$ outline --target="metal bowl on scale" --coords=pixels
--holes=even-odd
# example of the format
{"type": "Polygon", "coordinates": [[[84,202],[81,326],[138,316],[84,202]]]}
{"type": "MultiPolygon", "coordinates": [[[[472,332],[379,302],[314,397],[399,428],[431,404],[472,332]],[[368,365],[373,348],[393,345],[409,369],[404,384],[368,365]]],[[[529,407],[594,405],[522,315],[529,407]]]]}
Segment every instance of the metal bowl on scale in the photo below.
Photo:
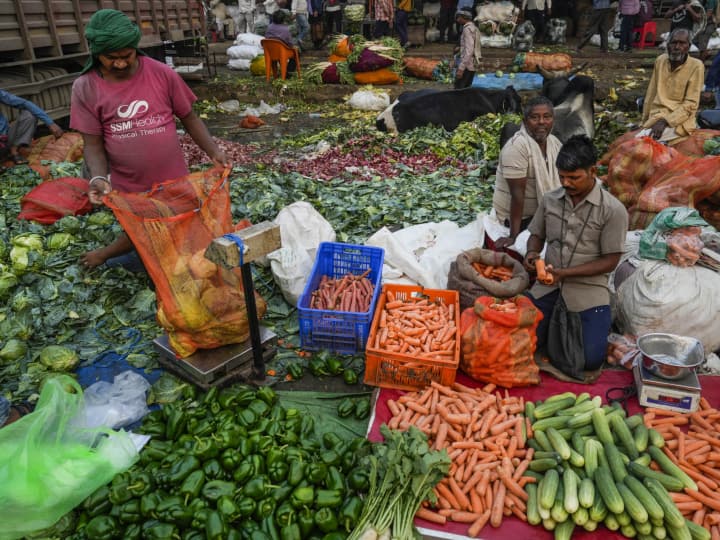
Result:
{"type": "Polygon", "coordinates": [[[652,374],[664,379],[673,380],[681,379],[693,372],[695,368],[701,365],[704,360],[704,350],[702,344],[695,338],[665,333],[653,333],[643,335],[637,339],[637,345],[641,353],[641,362],[643,367],[652,374]]]}

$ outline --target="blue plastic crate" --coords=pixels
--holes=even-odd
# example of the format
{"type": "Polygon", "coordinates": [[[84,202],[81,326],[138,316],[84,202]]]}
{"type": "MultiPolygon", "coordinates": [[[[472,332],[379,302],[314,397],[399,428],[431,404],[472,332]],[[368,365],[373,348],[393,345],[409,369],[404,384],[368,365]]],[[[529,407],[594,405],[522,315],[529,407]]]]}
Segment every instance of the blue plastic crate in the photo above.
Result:
{"type": "Polygon", "coordinates": [[[382,248],[330,242],[323,242],[319,246],[312,272],[298,303],[301,347],[311,350],[325,349],[344,354],[353,354],[364,350],[381,287],[381,280],[384,252],[382,248]],[[375,288],[369,310],[365,313],[313,309],[309,307],[313,291],[317,290],[323,274],[333,279],[341,278],[348,273],[358,275],[370,269],[368,278],[375,288]]]}

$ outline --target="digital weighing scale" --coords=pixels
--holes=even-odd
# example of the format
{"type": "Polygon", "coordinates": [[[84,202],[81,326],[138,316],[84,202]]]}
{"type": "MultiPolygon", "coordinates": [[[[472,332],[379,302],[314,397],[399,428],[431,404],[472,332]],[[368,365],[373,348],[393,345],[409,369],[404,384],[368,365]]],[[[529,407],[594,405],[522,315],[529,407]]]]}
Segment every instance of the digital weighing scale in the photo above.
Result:
{"type": "MultiPolygon", "coordinates": [[[[152,341],[160,356],[159,361],[162,366],[180,377],[189,380],[206,391],[213,386],[223,386],[236,382],[252,382],[254,364],[253,347],[250,339],[242,343],[229,345],[213,349],[202,349],[187,358],[178,358],[169,344],[167,333],[152,341]]],[[[264,362],[268,361],[276,354],[277,334],[260,325],[259,329],[262,346],[262,355],[264,362]]]]}
{"type": "Polygon", "coordinates": [[[652,374],[637,362],[633,368],[633,374],[637,389],[638,400],[641,406],[661,408],[677,412],[694,412],[698,408],[701,395],[701,389],[697,375],[694,371],[690,371],[688,375],[681,379],[673,380],[663,379],[652,374]]]}

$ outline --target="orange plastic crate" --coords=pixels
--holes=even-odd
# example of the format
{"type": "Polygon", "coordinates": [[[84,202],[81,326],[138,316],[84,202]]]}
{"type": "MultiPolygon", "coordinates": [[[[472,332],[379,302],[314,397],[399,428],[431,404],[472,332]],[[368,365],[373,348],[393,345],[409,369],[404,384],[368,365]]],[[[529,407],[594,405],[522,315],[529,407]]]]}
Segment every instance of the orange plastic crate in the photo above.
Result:
{"type": "Polygon", "coordinates": [[[455,381],[460,355],[460,337],[459,333],[460,321],[459,296],[458,291],[426,289],[417,286],[385,284],[379,297],[366,347],[366,363],[364,383],[369,385],[406,390],[413,390],[427,386],[433,381],[449,386],[455,381]],[[379,319],[386,303],[386,291],[391,291],[399,301],[415,297],[426,297],[431,301],[441,301],[448,305],[454,305],[455,324],[457,329],[454,355],[452,360],[419,358],[411,355],[392,352],[374,347],[375,337],[379,329],[379,319]]]}

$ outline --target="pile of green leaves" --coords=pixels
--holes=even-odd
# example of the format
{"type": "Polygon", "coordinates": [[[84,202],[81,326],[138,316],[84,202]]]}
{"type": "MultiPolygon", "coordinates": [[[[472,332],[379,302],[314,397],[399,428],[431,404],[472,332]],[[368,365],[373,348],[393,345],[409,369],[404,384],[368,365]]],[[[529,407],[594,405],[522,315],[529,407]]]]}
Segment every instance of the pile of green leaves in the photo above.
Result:
{"type": "MultiPolygon", "coordinates": [[[[0,209],[0,256],[0,350],[12,343],[22,343],[21,354],[1,355],[0,360],[0,387],[6,396],[14,400],[31,398],[36,393],[43,380],[55,370],[71,367],[74,362],[49,361],[47,352],[41,359],[41,352],[49,346],[62,345],[68,352],[63,357],[77,356],[80,362],[89,363],[103,352],[114,351],[139,366],[151,365],[152,361],[147,352],[152,350],[149,341],[157,336],[155,297],[147,276],[131,274],[121,269],[87,271],[78,263],[82,253],[109,243],[119,231],[113,215],[105,210],[85,216],[64,218],[49,227],[18,219],[20,198],[41,181],[28,167],[16,167],[5,172],[1,178],[3,185],[0,209]]],[[[66,164],[55,170],[56,174],[79,174],[79,167],[66,164]]]]}
{"type": "Polygon", "coordinates": [[[373,445],[372,453],[361,460],[360,466],[370,471],[370,486],[359,522],[347,540],[356,540],[369,537],[378,538],[385,536],[400,539],[423,538],[413,526],[414,516],[423,501],[428,500],[434,503],[436,499],[432,489],[448,474],[451,461],[446,450],[434,451],[429,448],[425,434],[413,426],[404,432],[391,430],[384,423],[380,428],[385,441],[373,445]]]}

